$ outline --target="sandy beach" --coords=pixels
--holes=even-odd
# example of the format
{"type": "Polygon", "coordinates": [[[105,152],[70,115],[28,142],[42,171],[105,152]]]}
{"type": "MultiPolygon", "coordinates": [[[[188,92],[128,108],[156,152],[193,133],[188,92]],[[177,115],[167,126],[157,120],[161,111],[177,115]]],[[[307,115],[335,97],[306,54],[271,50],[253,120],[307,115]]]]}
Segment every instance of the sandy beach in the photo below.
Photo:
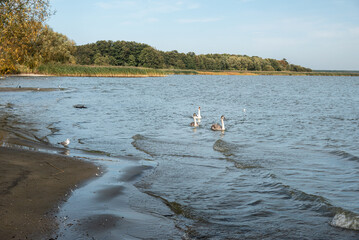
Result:
{"type": "Polygon", "coordinates": [[[96,166],[87,162],[77,159],[64,156],[25,150],[0,147],[0,217],[2,220],[0,227],[0,235],[2,239],[50,239],[57,227],[55,214],[57,210],[57,206],[66,199],[72,189],[76,188],[95,175],[98,170],[96,166]]]}

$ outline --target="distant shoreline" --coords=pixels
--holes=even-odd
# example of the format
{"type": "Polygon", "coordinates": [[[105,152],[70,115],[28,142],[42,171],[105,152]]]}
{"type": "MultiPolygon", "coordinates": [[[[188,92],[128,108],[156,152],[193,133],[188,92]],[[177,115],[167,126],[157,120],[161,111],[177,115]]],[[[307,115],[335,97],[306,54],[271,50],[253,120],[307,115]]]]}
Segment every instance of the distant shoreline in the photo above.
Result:
{"type": "Polygon", "coordinates": [[[359,71],[353,71],[315,70],[311,72],[280,71],[241,71],[215,70],[211,71],[205,70],[197,70],[165,69],[157,69],[134,67],[108,66],[68,65],[56,64],[51,65],[44,65],[40,67],[32,73],[24,72],[17,74],[6,75],[8,76],[29,77],[50,77],[54,76],[65,77],[116,77],[126,78],[163,77],[170,75],[247,75],[270,75],[293,76],[359,76],[359,71]]]}
{"type": "Polygon", "coordinates": [[[356,72],[314,72],[316,71],[310,72],[293,72],[281,71],[269,72],[261,71],[255,72],[257,71],[243,72],[230,72],[224,71],[226,72],[199,72],[199,75],[263,75],[284,76],[359,76],[359,72],[355,73],[356,72]]]}

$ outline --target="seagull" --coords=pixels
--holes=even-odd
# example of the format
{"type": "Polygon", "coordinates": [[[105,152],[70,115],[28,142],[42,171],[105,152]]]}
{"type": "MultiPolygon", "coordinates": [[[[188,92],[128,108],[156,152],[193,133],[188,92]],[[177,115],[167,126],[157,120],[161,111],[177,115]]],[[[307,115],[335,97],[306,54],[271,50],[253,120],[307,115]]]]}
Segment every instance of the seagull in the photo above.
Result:
{"type": "Polygon", "coordinates": [[[67,138],[65,141],[57,143],[63,145],[65,147],[66,147],[70,144],[70,140],[67,138]]]}

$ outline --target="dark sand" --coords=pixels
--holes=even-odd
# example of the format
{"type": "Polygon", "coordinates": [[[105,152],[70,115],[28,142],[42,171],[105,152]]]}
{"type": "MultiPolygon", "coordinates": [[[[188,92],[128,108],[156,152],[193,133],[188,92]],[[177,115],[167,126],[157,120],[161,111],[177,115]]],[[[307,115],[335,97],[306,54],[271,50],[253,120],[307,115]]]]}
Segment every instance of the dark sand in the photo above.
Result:
{"type": "Polygon", "coordinates": [[[95,165],[77,159],[64,156],[31,151],[25,150],[0,147],[0,217],[1,221],[0,228],[0,239],[50,239],[57,228],[55,215],[58,204],[65,200],[72,189],[95,175],[98,170],[95,165]]]}

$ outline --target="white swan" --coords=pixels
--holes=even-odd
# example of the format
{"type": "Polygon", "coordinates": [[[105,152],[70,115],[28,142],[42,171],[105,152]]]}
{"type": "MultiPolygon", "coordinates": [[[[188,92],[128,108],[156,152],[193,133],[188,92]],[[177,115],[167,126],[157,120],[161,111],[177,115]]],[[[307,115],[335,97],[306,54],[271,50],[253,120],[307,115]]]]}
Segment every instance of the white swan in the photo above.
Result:
{"type": "Polygon", "coordinates": [[[70,144],[70,140],[67,138],[65,141],[57,143],[60,144],[66,147],[67,146],[70,144]]]}
{"type": "Polygon", "coordinates": [[[222,114],[221,119],[221,123],[222,125],[217,124],[219,123],[214,124],[211,126],[211,130],[218,131],[223,131],[225,130],[224,121],[225,118],[222,114]]]}
{"type": "Polygon", "coordinates": [[[191,121],[190,126],[194,127],[198,127],[199,126],[197,122],[197,117],[198,117],[196,113],[195,114],[194,112],[193,117],[194,122],[192,122],[191,121]]]}
{"type": "Polygon", "coordinates": [[[197,121],[198,120],[202,119],[201,118],[201,113],[200,115],[201,107],[198,107],[197,121]]]}

